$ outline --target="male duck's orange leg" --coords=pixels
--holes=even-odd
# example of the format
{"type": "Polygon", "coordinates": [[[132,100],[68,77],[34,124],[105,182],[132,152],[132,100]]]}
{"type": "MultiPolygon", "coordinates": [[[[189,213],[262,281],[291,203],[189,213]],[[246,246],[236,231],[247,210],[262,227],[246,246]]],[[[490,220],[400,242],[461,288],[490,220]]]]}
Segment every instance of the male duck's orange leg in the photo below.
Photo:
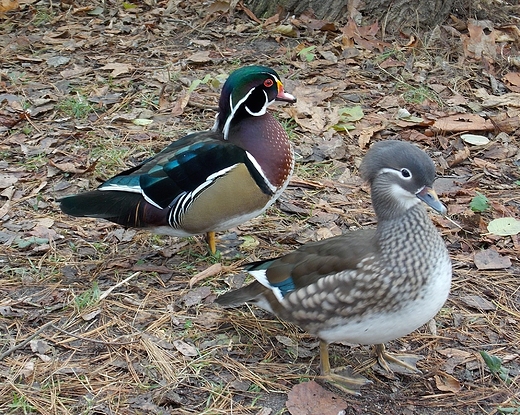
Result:
{"type": "Polygon", "coordinates": [[[216,249],[215,232],[211,231],[206,233],[206,240],[208,244],[210,252],[213,256],[216,252],[216,249]]]}

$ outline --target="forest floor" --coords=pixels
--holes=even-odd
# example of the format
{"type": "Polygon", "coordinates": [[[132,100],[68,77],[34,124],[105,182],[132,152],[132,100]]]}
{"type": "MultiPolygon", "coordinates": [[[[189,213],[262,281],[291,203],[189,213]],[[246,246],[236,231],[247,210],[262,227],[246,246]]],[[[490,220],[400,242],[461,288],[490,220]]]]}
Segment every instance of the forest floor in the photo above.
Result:
{"type": "MultiPolygon", "coordinates": [[[[383,36],[376,26],[336,25],[303,16],[259,19],[240,6],[231,13],[227,2],[161,1],[151,8],[146,2],[73,2],[24,1],[0,20],[0,244],[0,414],[236,414],[378,414],[520,414],[520,241],[516,227],[520,218],[520,38],[517,26],[459,20],[418,38],[383,36]],[[447,302],[432,323],[386,346],[391,351],[421,354],[421,374],[387,373],[376,365],[361,372],[372,382],[362,388],[360,396],[346,395],[318,379],[319,352],[316,338],[252,306],[223,311],[211,303],[218,294],[244,283],[243,264],[289,252],[302,244],[375,224],[366,185],[359,180],[357,166],[372,142],[391,138],[412,141],[432,155],[438,170],[437,192],[448,208],[448,218],[431,215],[448,246],[454,267],[452,290],[447,302]],[[298,158],[293,180],[281,198],[266,214],[218,236],[218,255],[209,256],[203,237],[172,238],[124,228],[101,220],[72,218],[61,213],[56,199],[94,187],[115,174],[147,158],[186,133],[211,128],[222,82],[233,69],[252,64],[272,66],[281,76],[287,91],[299,98],[295,105],[274,105],[272,111],[288,130],[298,158]],[[501,232],[488,227],[494,219],[512,217],[501,232]]],[[[371,358],[368,346],[334,344],[331,348],[332,365],[360,367],[371,358]]]]}

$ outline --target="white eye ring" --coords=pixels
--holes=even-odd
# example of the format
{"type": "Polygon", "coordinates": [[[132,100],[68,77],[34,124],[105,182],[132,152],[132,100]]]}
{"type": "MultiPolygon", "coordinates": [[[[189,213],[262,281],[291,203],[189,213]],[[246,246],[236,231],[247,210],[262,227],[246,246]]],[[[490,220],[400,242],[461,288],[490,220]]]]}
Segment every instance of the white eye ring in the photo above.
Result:
{"type": "Polygon", "coordinates": [[[402,178],[406,179],[407,180],[411,179],[412,175],[412,173],[406,168],[402,168],[400,171],[402,178]]]}

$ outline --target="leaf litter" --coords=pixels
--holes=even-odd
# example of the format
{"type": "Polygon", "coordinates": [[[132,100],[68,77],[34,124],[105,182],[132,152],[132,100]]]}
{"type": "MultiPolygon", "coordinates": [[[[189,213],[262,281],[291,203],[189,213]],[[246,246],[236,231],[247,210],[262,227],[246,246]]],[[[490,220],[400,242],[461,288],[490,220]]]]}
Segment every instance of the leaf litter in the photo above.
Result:
{"type": "MultiPolygon", "coordinates": [[[[4,64],[0,73],[1,186],[0,271],[0,413],[100,413],[227,414],[318,413],[488,414],[519,406],[520,329],[519,254],[520,181],[518,71],[513,58],[519,54],[515,27],[471,20],[438,28],[427,43],[412,39],[381,39],[379,24],[361,26],[352,21],[331,23],[306,14],[285,19],[281,13],[261,20],[240,2],[234,10],[230,2],[181,2],[103,3],[103,7],[90,4],[2,1],[4,64]],[[455,266],[451,296],[433,323],[387,345],[391,351],[420,353],[422,375],[386,374],[377,368],[362,371],[373,382],[362,389],[360,397],[345,396],[319,380],[317,339],[251,306],[221,311],[211,304],[216,295],[245,281],[241,264],[282,254],[306,242],[330,237],[343,231],[375,225],[367,191],[356,172],[363,154],[373,141],[395,137],[416,142],[435,159],[441,179],[437,184],[441,199],[448,207],[450,220],[433,216],[447,243],[455,266]],[[97,187],[100,182],[156,153],[176,137],[212,126],[222,79],[238,66],[261,63],[272,66],[281,73],[287,90],[299,98],[296,105],[272,108],[289,132],[299,158],[294,178],[279,202],[264,215],[219,236],[220,258],[209,258],[203,238],[167,238],[91,219],[71,218],[61,214],[56,201],[60,196],[97,187]],[[446,50],[439,60],[432,60],[431,50],[446,50]]],[[[367,346],[333,344],[330,352],[336,366],[364,367],[370,358],[367,346]]]]}

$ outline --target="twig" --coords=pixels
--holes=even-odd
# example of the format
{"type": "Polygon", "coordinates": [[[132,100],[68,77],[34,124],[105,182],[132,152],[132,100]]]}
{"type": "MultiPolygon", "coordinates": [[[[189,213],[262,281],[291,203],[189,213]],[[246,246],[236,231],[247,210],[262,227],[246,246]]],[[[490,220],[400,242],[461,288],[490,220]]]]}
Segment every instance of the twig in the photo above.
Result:
{"type": "Polygon", "coordinates": [[[51,320],[50,322],[46,323],[30,336],[25,340],[17,345],[8,350],[1,355],[0,356],[0,361],[11,354],[17,350],[22,348],[26,346],[29,342],[41,333],[48,327],[54,324],[51,320]]]}
{"type": "Polygon", "coordinates": [[[137,343],[139,341],[133,340],[135,341],[117,342],[110,342],[99,340],[91,339],[74,334],[54,325],[52,325],[53,328],[61,332],[70,336],[81,340],[99,344],[108,345],[124,345],[137,343]]]}
{"type": "Polygon", "coordinates": [[[129,281],[131,279],[139,275],[141,273],[138,271],[133,274],[122,281],[113,286],[106,290],[100,295],[99,299],[100,301],[104,299],[115,289],[129,281]]]}

